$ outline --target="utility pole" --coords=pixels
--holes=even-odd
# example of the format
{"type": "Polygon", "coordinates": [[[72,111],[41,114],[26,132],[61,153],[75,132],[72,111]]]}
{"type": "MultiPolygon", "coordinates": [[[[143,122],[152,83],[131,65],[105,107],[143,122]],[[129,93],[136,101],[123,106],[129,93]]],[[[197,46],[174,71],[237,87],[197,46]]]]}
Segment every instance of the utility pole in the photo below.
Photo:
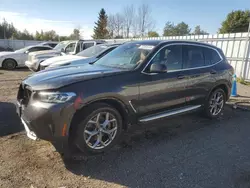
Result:
{"type": "Polygon", "coordinates": [[[248,16],[249,23],[247,35],[246,44],[243,60],[244,64],[245,62],[244,67],[243,78],[245,81],[247,74],[247,67],[249,66],[247,66],[249,62],[247,61],[249,61],[250,51],[250,12],[248,16]]]}

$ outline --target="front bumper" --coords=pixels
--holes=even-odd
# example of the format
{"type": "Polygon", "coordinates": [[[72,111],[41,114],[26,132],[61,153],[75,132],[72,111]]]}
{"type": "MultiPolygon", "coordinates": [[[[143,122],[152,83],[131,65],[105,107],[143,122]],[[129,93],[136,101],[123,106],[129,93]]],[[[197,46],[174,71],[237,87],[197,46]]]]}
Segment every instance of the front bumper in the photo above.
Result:
{"type": "Polygon", "coordinates": [[[72,118],[75,111],[73,103],[71,102],[60,104],[51,104],[41,103],[30,100],[28,104],[24,105],[17,101],[16,106],[16,111],[20,118],[24,126],[26,133],[29,138],[34,140],[41,139],[46,140],[52,143],[58,152],[63,153],[67,152],[69,150],[68,143],[69,133],[69,129],[72,118]]]}

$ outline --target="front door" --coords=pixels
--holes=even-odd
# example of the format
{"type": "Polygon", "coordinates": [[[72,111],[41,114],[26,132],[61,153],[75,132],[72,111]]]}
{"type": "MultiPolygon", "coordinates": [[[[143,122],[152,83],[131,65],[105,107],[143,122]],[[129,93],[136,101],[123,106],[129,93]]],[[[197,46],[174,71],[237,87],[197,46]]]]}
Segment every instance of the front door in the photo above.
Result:
{"type": "Polygon", "coordinates": [[[143,116],[154,113],[160,112],[164,110],[173,109],[184,106],[185,102],[187,96],[185,90],[187,83],[187,78],[185,74],[182,70],[183,69],[182,52],[182,45],[170,45],[161,49],[152,60],[141,76],[140,84],[139,89],[140,89],[139,106],[139,112],[141,116],[143,116]],[[159,74],[150,73],[150,66],[154,63],[166,64],[168,72],[164,73],[157,73],[159,74]]]}

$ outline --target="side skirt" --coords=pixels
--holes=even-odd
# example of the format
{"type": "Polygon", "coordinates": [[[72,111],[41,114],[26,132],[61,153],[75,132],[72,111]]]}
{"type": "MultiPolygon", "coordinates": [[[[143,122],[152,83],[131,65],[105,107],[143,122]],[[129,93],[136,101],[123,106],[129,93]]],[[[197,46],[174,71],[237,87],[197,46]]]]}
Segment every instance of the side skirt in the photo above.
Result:
{"type": "Polygon", "coordinates": [[[140,120],[139,118],[139,122],[143,123],[159,119],[175,115],[180,114],[194,110],[195,110],[201,107],[201,105],[191,105],[193,106],[188,106],[181,108],[170,110],[155,114],[144,117],[143,116],[140,120]]]}

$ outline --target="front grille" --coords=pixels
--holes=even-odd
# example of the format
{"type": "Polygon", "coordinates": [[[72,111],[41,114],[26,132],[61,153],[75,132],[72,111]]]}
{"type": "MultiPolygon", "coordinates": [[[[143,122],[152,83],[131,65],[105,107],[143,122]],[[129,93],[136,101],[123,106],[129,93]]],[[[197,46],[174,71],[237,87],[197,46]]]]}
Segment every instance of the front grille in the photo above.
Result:
{"type": "Polygon", "coordinates": [[[19,88],[17,99],[21,102],[21,104],[27,105],[31,97],[32,93],[31,88],[27,85],[25,85],[21,84],[19,88]]]}

